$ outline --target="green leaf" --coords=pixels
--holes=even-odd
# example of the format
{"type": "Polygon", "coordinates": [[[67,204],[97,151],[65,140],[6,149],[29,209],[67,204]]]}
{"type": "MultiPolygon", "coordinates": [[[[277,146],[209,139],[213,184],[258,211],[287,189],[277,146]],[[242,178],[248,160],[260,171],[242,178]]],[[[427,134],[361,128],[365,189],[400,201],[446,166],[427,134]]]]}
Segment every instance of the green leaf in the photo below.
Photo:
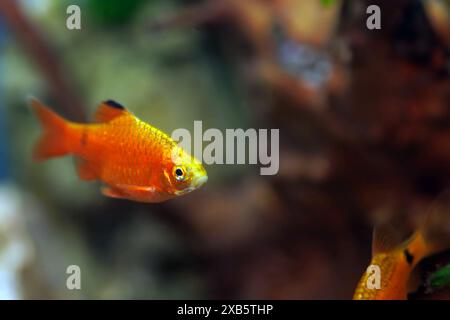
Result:
{"type": "Polygon", "coordinates": [[[335,0],[320,0],[322,5],[328,7],[332,5],[337,1],[335,0]]]}
{"type": "Polygon", "coordinates": [[[448,265],[433,273],[429,278],[429,284],[434,288],[439,288],[450,285],[450,265],[448,265]]]}

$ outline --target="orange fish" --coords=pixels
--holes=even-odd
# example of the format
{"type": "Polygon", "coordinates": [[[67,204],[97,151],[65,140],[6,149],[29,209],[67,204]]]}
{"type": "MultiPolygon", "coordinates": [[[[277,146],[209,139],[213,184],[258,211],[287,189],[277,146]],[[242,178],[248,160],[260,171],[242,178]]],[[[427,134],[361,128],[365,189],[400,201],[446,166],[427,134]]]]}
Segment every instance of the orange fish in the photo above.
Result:
{"type": "Polygon", "coordinates": [[[411,275],[415,267],[422,259],[450,248],[450,207],[449,194],[446,193],[446,202],[438,202],[426,216],[424,222],[410,238],[402,242],[397,241],[397,231],[389,224],[377,226],[374,231],[372,247],[372,259],[369,267],[363,275],[359,282],[355,291],[353,299],[358,300],[407,300],[408,290],[413,283],[411,275]],[[378,269],[379,275],[379,279],[378,288],[374,286],[375,276],[376,271],[374,266],[378,269]]]}
{"type": "Polygon", "coordinates": [[[188,193],[198,188],[207,181],[207,174],[201,163],[182,149],[169,136],[152,126],[140,120],[118,103],[111,100],[105,101],[99,106],[95,116],[96,123],[84,124],[71,122],[64,119],[35,99],[31,99],[31,106],[43,126],[43,135],[36,145],[34,156],[36,160],[42,160],[53,157],[68,155],[74,155],[76,159],[77,169],[79,177],[84,180],[100,180],[106,184],[102,189],[103,194],[110,197],[128,199],[141,202],[161,202],[174,197],[188,193]]]}

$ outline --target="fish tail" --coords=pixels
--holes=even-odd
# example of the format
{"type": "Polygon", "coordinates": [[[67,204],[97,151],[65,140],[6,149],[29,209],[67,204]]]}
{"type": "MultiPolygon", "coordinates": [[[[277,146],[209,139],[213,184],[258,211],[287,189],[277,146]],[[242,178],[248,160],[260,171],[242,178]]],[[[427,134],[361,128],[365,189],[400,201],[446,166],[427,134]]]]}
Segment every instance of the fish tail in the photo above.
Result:
{"type": "Polygon", "coordinates": [[[71,130],[70,129],[70,123],[44,105],[38,100],[34,98],[31,98],[30,105],[40,122],[43,129],[43,134],[35,146],[33,157],[36,160],[44,160],[48,158],[60,156],[70,153],[70,147],[69,138],[71,130]]]}
{"type": "Polygon", "coordinates": [[[429,256],[445,250],[450,249],[450,190],[446,190],[436,199],[426,215],[421,228],[416,233],[417,235],[410,245],[414,245],[418,247],[422,246],[423,257],[429,256]]]}

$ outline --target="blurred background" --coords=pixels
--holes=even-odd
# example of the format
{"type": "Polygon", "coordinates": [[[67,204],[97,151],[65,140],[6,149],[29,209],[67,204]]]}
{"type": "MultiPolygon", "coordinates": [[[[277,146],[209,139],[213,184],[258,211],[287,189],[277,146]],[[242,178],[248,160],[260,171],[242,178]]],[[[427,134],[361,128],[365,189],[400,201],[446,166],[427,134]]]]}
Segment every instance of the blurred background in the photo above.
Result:
{"type": "MultiPolygon", "coordinates": [[[[351,1],[347,0],[108,0],[1,0],[0,5],[0,299],[40,298],[45,299],[176,299],[225,298],[269,299],[350,299],[357,282],[370,261],[373,220],[379,216],[400,217],[406,228],[414,229],[414,221],[450,183],[450,1],[442,0],[351,1]],[[137,116],[170,134],[175,128],[193,128],[193,120],[203,120],[203,128],[280,128],[280,172],[274,176],[259,176],[259,166],[229,165],[206,166],[210,180],[203,188],[185,196],[160,204],[144,204],[106,198],[99,193],[99,184],[79,181],[70,156],[37,164],[31,160],[31,151],[41,129],[25,103],[28,95],[34,95],[71,120],[87,121],[100,101],[113,98],[132,110],[137,116]],[[66,268],[70,265],[80,266],[82,291],[66,289],[66,268]],[[374,3],[381,7],[382,30],[368,30],[366,8],[374,3]],[[71,4],[80,5],[82,30],[66,29],[67,8],[71,4]]],[[[450,259],[448,252],[430,258],[419,265],[419,282],[410,298],[450,299],[448,266],[450,259]],[[439,288],[430,288],[429,276],[439,271],[439,288]]]]}

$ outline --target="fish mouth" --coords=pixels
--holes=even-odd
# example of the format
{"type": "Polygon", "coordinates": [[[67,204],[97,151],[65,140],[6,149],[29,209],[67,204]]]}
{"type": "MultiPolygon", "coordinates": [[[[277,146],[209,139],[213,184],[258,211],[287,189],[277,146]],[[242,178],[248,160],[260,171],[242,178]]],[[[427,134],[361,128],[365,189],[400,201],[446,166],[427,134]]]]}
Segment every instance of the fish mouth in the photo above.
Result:
{"type": "Polygon", "coordinates": [[[176,191],[175,190],[175,195],[183,195],[191,192],[195,190],[195,188],[193,187],[189,187],[182,190],[176,191]]]}
{"type": "Polygon", "coordinates": [[[208,181],[208,176],[206,175],[201,175],[194,177],[194,179],[192,181],[192,187],[196,189],[200,187],[208,181]]]}
{"type": "Polygon", "coordinates": [[[175,194],[178,195],[182,195],[187,194],[197,189],[207,182],[208,178],[208,176],[206,175],[199,175],[201,176],[196,176],[194,177],[190,186],[182,190],[176,191],[175,194]]]}

